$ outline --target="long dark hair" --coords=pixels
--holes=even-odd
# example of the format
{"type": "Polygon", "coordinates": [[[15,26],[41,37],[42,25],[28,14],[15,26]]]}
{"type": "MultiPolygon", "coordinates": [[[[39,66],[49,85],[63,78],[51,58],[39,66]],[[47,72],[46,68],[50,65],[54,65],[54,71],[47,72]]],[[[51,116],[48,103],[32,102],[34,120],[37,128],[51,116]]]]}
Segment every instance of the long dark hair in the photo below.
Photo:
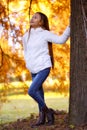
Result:
{"type": "MultiPolygon", "coordinates": [[[[46,15],[40,12],[35,12],[38,13],[40,15],[42,23],[42,26],[40,26],[44,29],[49,31],[50,29],[49,28],[49,24],[48,19],[46,15]]],[[[52,68],[54,68],[54,61],[53,52],[52,43],[50,42],[48,42],[49,54],[51,56],[52,68]]],[[[31,28],[30,26],[29,32],[30,33],[31,28]]],[[[31,34],[29,34],[29,35],[30,35],[31,34]]]]}

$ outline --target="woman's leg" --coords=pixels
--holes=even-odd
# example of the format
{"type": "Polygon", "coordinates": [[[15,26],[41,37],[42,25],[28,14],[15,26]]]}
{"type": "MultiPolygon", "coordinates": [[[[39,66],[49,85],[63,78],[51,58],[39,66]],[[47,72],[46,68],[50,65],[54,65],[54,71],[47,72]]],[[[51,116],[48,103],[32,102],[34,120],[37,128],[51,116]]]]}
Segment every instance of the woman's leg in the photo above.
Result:
{"type": "MultiPolygon", "coordinates": [[[[38,93],[42,98],[44,101],[44,91],[42,85],[41,85],[38,91],[38,93]]],[[[31,74],[32,76],[32,82],[37,74],[31,74]]],[[[41,107],[38,103],[39,112],[41,112],[41,107]]]]}
{"type": "MultiPolygon", "coordinates": [[[[42,85],[38,91],[38,95],[39,93],[40,95],[44,102],[45,102],[44,95],[44,91],[42,85]]],[[[40,105],[38,103],[39,111],[40,113],[42,109],[40,105]]]]}
{"type": "MultiPolygon", "coordinates": [[[[53,125],[54,123],[54,113],[50,110],[52,109],[48,109],[48,107],[46,105],[44,100],[40,94],[40,92],[38,92],[40,89],[43,83],[46,79],[49,74],[50,70],[50,68],[46,68],[48,69],[45,69],[36,74],[36,76],[35,76],[33,81],[28,92],[28,93],[39,105],[42,111],[41,112],[41,116],[40,115],[41,118],[40,119],[46,119],[41,117],[43,117],[46,115],[47,117],[48,122],[46,123],[49,125],[53,125]]],[[[31,126],[34,127],[35,127],[39,125],[44,124],[44,121],[41,120],[41,123],[40,121],[39,119],[39,122],[31,126]]]]}
{"type": "Polygon", "coordinates": [[[50,68],[46,69],[42,71],[40,71],[40,72],[36,74],[32,74],[32,79],[33,81],[28,92],[31,97],[33,97],[34,101],[35,99],[38,104],[39,108],[39,118],[36,123],[31,126],[32,127],[34,127],[44,124],[46,120],[46,116],[45,112],[42,111],[42,108],[45,104],[44,97],[44,93],[42,85],[45,80],[49,74],[50,70],[50,68]]]}
{"type": "Polygon", "coordinates": [[[50,68],[46,68],[48,69],[45,69],[37,73],[33,80],[33,81],[29,89],[28,94],[39,104],[40,108],[42,108],[46,105],[44,99],[43,99],[38,91],[39,91],[43,83],[46,79],[48,76],[50,72],[50,68]]]}

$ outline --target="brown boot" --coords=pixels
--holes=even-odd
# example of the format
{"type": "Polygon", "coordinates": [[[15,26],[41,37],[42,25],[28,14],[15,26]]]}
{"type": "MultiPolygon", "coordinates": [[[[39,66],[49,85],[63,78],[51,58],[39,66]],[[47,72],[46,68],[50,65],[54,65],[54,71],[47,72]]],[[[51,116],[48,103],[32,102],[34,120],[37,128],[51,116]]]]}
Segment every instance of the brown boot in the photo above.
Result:
{"type": "Polygon", "coordinates": [[[43,111],[39,113],[39,117],[36,123],[31,125],[32,128],[45,124],[46,118],[45,113],[43,111]]]}
{"type": "Polygon", "coordinates": [[[54,111],[52,109],[48,109],[46,105],[42,110],[42,111],[46,113],[47,121],[46,125],[53,125],[54,123],[54,111]]]}

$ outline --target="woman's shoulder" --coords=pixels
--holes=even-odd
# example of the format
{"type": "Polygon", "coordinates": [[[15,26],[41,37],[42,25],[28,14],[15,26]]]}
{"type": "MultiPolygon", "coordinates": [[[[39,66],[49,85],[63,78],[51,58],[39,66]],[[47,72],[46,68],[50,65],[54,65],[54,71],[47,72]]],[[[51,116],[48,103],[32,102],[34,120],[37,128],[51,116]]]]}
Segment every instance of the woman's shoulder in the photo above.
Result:
{"type": "Polygon", "coordinates": [[[45,29],[43,29],[42,33],[46,35],[50,33],[50,31],[45,29]]]}
{"type": "Polygon", "coordinates": [[[43,33],[45,37],[47,37],[51,35],[52,35],[52,31],[48,30],[44,30],[43,33]]]}

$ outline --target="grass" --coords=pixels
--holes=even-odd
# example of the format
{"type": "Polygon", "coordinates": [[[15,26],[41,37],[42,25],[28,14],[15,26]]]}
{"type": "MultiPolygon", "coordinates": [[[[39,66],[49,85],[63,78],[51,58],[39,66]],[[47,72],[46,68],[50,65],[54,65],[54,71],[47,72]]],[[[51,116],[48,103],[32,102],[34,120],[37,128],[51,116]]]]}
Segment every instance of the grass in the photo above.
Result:
{"type": "MultiPolygon", "coordinates": [[[[38,107],[36,102],[27,95],[20,95],[16,96],[17,95],[13,96],[9,96],[8,99],[9,101],[3,104],[3,105],[0,111],[0,122],[1,124],[4,123],[15,121],[20,118],[20,119],[28,117],[33,113],[37,114],[38,112],[38,107]]],[[[51,107],[56,110],[63,110],[68,111],[68,97],[61,96],[56,93],[57,94],[51,93],[45,93],[45,97],[47,106],[51,107]]]]}

